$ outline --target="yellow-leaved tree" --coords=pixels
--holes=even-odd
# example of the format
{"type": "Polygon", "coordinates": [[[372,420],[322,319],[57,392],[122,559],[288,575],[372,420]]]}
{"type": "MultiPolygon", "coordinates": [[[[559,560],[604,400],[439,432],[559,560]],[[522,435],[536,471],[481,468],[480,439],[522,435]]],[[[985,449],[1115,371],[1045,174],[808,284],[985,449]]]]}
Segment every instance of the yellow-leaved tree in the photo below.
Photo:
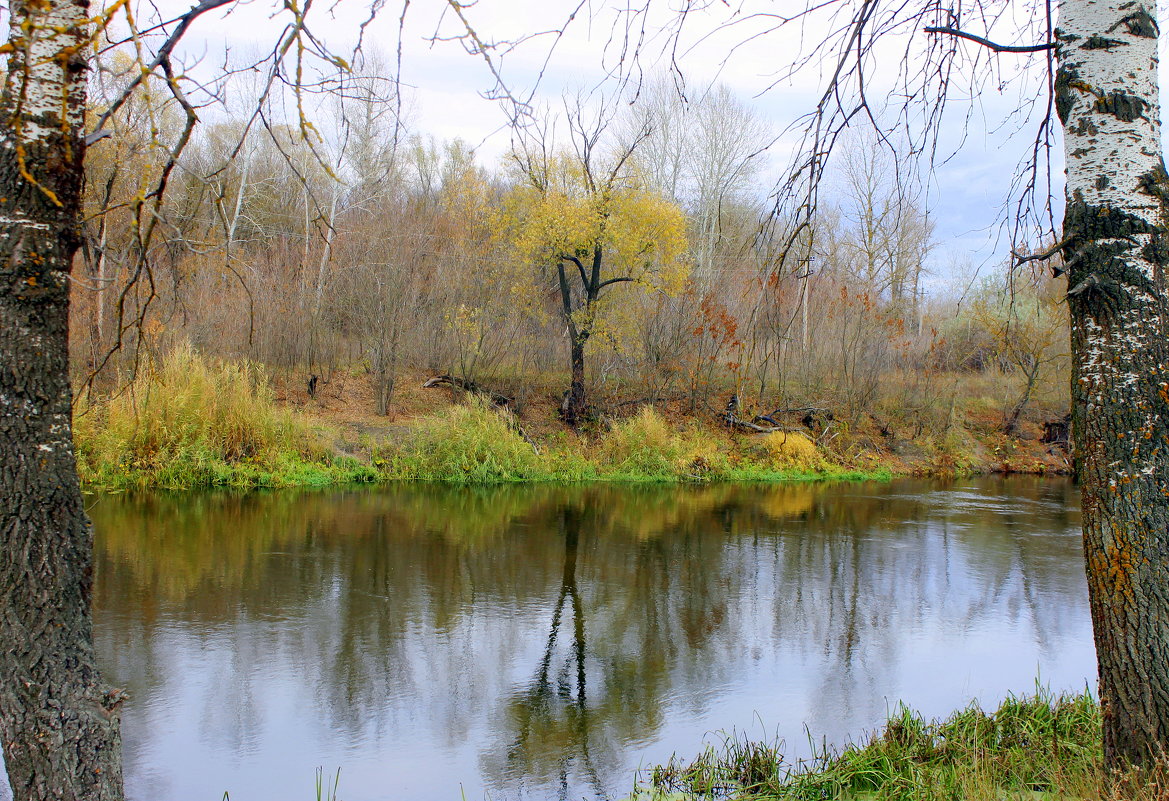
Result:
{"type": "Polygon", "coordinates": [[[508,196],[502,214],[518,258],[540,269],[552,281],[569,340],[571,382],[561,405],[561,416],[575,427],[586,415],[585,356],[587,342],[601,335],[612,337],[622,311],[621,292],[612,291],[626,283],[672,294],[681,290],[688,273],[685,214],[676,204],[642,187],[629,168],[631,157],[644,135],[622,146],[607,147],[604,135],[611,119],[604,108],[591,115],[579,100],[566,114],[572,149],[556,150],[551,123],[529,125],[516,143],[511,154],[518,181],[508,196]]]}

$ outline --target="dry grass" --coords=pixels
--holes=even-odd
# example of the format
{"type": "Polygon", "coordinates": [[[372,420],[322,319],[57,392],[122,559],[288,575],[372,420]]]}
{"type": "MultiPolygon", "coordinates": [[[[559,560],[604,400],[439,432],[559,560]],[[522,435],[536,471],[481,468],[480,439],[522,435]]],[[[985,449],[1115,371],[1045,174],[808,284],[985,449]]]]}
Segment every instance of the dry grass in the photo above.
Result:
{"type": "MultiPolygon", "coordinates": [[[[456,435],[455,428],[474,429],[484,418],[460,411],[466,400],[464,392],[421,388],[429,373],[409,369],[399,374],[389,416],[375,415],[371,379],[360,364],[321,375],[315,398],[307,396],[307,370],[286,370],[272,377],[255,364],[208,361],[182,347],[117,398],[100,402],[78,422],[82,469],[89,483],[126,483],[118,473],[135,473],[137,482],[178,486],[224,481],[223,464],[236,474],[248,465],[278,472],[291,461],[330,462],[348,455],[387,477],[428,477],[446,480],[528,480],[536,478],[642,480],[770,480],[808,476],[848,477],[896,473],[949,474],[994,470],[1018,472],[1060,472],[1069,469],[1065,455],[1037,442],[1043,409],[1021,421],[1021,437],[1007,438],[999,432],[1010,377],[999,374],[938,374],[927,379],[932,391],[922,391],[923,376],[891,376],[888,391],[873,411],[853,420],[835,420],[820,447],[800,432],[747,435],[727,431],[715,408],[692,413],[684,399],[675,399],[580,433],[567,428],[557,419],[558,375],[531,376],[511,381],[524,388],[507,436],[497,440],[494,428],[456,435]],[[469,447],[512,448],[515,423],[540,447],[537,465],[479,450],[477,459],[442,445],[443,436],[469,447]],[[429,455],[419,452],[417,442],[431,442],[429,455]],[[445,466],[435,461],[441,453],[451,458],[445,466]]],[[[610,410],[631,408],[614,394],[607,398],[610,410]]]]}
{"type": "Polygon", "coordinates": [[[828,461],[809,438],[799,432],[772,432],[759,437],[760,446],[767,456],[770,464],[774,469],[782,471],[815,471],[828,469],[830,465],[828,461]]]}
{"type": "Polygon", "coordinates": [[[644,406],[635,414],[625,420],[613,423],[601,440],[596,452],[599,469],[604,473],[628,477],[672,479],[688,475],[698,476],[716,469],[724,460],[716,441],[696,427],[685,425],[680,427],[670,424],[651,406],[644,406]]]}
{"type": "Polygon", "coordinates": [[[160,363],[145,366],[123,390],[112,397],[86,403],[79,408],[74,428],[81,479],[92,485],[115,487],[133,485],[184,487],[211,484],[259,484],[268,485],[322,483],[349,477],[353,465],[335,465],[312,426],[286,408],[278,407],[264,369],[250,362],[224,362],[206,359],[187,347],[176,348],[160,363]]]}

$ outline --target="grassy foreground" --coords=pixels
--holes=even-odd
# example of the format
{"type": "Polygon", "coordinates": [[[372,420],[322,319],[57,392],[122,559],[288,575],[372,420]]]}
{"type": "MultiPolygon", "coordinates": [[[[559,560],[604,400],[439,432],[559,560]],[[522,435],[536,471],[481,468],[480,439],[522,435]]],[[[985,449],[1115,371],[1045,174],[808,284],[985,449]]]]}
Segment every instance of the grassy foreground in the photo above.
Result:
{"type": "Polygon", "coordinates": [[[350,452],[338,432],[278,406],[265,371],[251,363],[212,362],[182,347],[151,369],[143,370],[123,392],[100,401],[80,404],[74,419],[79,472],[85,485],[107,489],[146,487],[178,489],[206,486],[273,487],[385,480],[425,480],[462,483],[495,483],[529,481],[760,481],[887,477],[880,469],[850,470],[833,463],[805,435],[778,433],[735,439],[690,423],[673,427],[650,406],[585,438],[561,432],[538,445],[530,440],[512,415],[474,398],[412,421],[392,439],[368,437],[350,452]]]}
{"type": "Polygon", "coordinates": [[[160,364],[144,370],[122,392],[98,402],[79,402],[74,417],[74,434],[80,478],[85,485],[117,490],[134,486],[177,489],[215,485],[247,487],[306,486],[376,479],[376,470],[351,459],[337,459],[323,446],[321,433],[302,419],[276,406],[266,373],[255,364],[209,362],[187,349],[177,349],[160,364]]]}
{"type": "Polygon", "coordinates": [[[631,798],[637,801],[716,798],[821,801],[828,799],[999,801],[1006,799],[1169,799],[1169,784],[1163,771],[1151,776],[1137,772],[1105,782],[1099,704],[1087,693],[1057,696],[1041,690],[1031,697],[1009,698],[990,715],[974,704],[942,721],[926,721],[918,714],[902,706],[891,716],[884,728],[866,743],[849,745],[839,752],[824,752],[807,761],[786,762],[781,746],[728,737],[719,748],[711,748],[691,762],[673,761],[649,770],[631,798]]]}

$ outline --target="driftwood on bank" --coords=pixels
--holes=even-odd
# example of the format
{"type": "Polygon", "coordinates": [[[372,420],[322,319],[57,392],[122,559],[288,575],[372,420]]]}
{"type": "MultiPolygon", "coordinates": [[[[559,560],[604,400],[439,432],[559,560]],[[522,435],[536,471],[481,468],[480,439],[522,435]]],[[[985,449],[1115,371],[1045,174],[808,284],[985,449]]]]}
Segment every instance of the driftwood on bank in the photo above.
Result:
{"type": "Polygon", "coordinates": [[[495,406],[509,407],[515,399],[495,391],[481,386],[474,382],[445,374],[430,378],[423,384],[423,388],[431,388],[443,386],[447,386],[488,398],[495,406]]]}
{"type": "Polygon", "coordinates": [[[756,433],[772,433],[776,432],[789,433],[795,433],[800,432],[798,428],[783,425],[762,416],[756,416],[753,421],[747,421],[740,418],[733,412],[728,411],[723,414],[723,422],[732,429],[748,431],[756,433]],[[769,426],[758,425],[758,420],[764,420],[773,424],[769,426]]]}
{"type": "Polygon", "coordinates": [[[505,410],[500,413],[507,414],[508,423],[513,429],[532,449],[537,456],[541,455],[540,449],[537,443],[531,438],[520,424],[515,415],[509,411],[505,410]]]}
{"type": "Polygon", "coordinates": [[[814,430],[816,423],[821,422],[821,427],[827,428],[835,418],[830,410],[820,407],[779,408],[765,415],[756,415],[750,422],[738,416],[740,405],[737,394],[732,396],[726,407],[722,416],[723,421],[729,428],[760,433],[782,432],[787,433],[803,433],[800,427],[787,424],[779,419],[781,415],[803,413],[801,420],[803,427],[814,430]]]}

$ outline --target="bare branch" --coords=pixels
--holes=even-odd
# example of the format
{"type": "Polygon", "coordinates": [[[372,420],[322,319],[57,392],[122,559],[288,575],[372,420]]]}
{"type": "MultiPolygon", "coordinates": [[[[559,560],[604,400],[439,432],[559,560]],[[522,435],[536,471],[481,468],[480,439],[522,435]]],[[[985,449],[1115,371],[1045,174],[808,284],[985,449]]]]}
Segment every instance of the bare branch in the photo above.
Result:
{"type": "Polygon", "coordinates": [[[930,26],[923,28],[926,33],[945,34],[968,40],[984,46],[998,53],[1031,53],[1051,50],[1056,47],[1054,42],[1032,45],[1003,45],[995,43],[985,38],[959,30],[949,26],[930,26]]]}

